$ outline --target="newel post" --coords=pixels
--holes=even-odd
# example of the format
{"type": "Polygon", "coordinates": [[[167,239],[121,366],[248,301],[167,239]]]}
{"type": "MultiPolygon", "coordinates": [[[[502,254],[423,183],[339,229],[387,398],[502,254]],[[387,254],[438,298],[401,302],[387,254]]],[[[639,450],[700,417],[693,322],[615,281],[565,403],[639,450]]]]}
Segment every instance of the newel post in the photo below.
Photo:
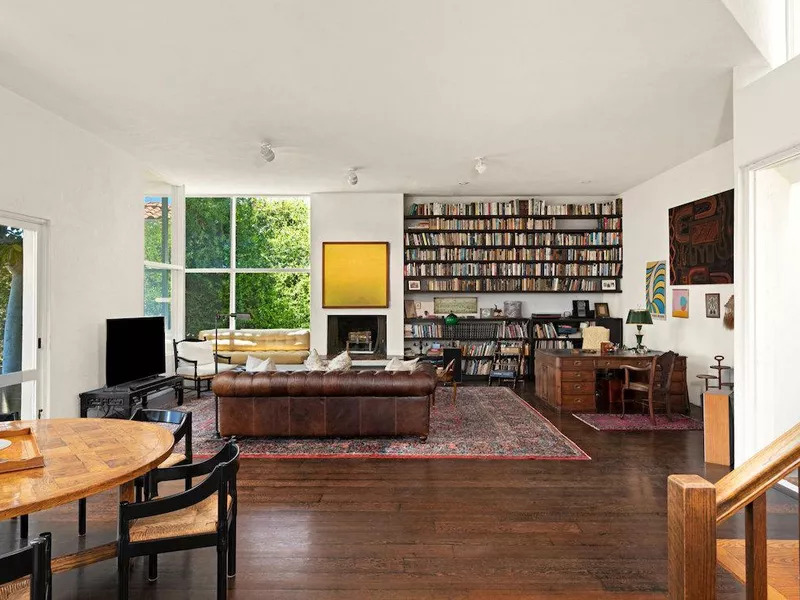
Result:
{"type": "Polygon", "coordinates": [[[716,491],[714,485],[697,475],[673,475],[668,478],[668,587],[670,600],[714,600],[716,592],[716,491]]]}

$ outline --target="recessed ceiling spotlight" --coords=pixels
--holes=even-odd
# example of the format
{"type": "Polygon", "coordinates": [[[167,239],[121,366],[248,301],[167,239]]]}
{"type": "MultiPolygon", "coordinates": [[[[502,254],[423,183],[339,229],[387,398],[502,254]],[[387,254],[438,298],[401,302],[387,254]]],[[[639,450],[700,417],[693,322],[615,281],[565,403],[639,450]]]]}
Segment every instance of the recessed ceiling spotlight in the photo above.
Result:
{"type": "Polygon", "coordinates": [[[263,142],[261,145],[260,153],[262,157],[265,162],[272,162],[275,158],[275,153],[270,143],[268,142],[263,142]]]}
{"type": "Polygon", "coordinates": [[[351,186],[353,186],[357,185],[358,181],[358,177],[356,172],[356,168],[351,168],[348,170],[347,181],[351,186]]]}
{"type": "Polygon", "coordinates": [[[485,162],[483,157],[477,157],[474,167],[476,171],[480,176],[486,172],[487,168],[486,162],[485,162]]]}
{"type": "Polygon", "coordinates": [[[592,183],[592,180],[583,180],[579,183],[584,184],[588,184],[592,183]]]}
{"type": "Polygon", "coordinates": [[[459,180],[458,185],[463,186],[469,185],[471,183],[468,181],[460,181],[459,180]]]}

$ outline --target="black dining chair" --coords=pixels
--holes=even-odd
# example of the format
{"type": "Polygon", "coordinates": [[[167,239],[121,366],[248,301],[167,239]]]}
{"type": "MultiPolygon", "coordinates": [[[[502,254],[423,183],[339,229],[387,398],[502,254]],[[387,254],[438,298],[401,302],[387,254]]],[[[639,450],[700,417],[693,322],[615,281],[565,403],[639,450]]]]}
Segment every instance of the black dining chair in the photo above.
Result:
{"type": "Polygon", "coordinates": [[[207,547],[217,547],[217,600],[224,600],[227,596],[227,578],[236,575],[236,526],[237,504],[236,477],[239,466],[239,447],[230,441],[213,458],[197,463],[153,470],[148,475],[148,489],[154,498],[138,503],[121,502],[119,507],[118,560],[118,596],[120,600],[128,600],[128,594],[131,558],[148,555],[148,577],[152,582],[157,579],[157,554],[207,547]],[[163,497],[158,496],[159,483],[196,477],[207,475],[201,482],[185,491],[163,497]]]}
{"type": "MultiPolygon", "coordinates": [[[[19,517],[20,527],[20,538],[27,539],[29,532],[29,522],[28,515],[23,515],[19,517]]],[[[12,412],[6,413],[0,413],[0,422],[8,422],[20,420],[20,413],[16,411],[12,412]]]]}
{"type": "MultiPolygon", "coordinates": [[[[173,435],[176,444],[183,440],[184,444],[183,452],[174,452],[158,465],[159,469],[193,463],[192,444],[192,413],[187,411],[138,408],[132,415],[130,420],[134,421],[156,423],[176,426],[173,435]]],[[[136,479],[135,483],[136,489],[136,501],[139,502],[143,499],[149,499],[146,487],[148,482],[145,476],[136,479]],[[144,498],[142,493],[144,488],[144,498]]],[[[192,478],[187,476],[184,489],[189,490],[192,485],[192,478]]]]}
{"type": "Polygon", "coordinates": [[[51,553],[51,533],[42,533],[31,541],[28,545],[18,550],[0,556],[0,598],[23,598],[28,597],[32,600],[50,600],[52,593],[51,553]]]}
{"type": "MultiPolygon", "coordinates": [[[[175,444],[184,439],[184,453],[174,452],[163,461],[157,468],[164,468],[192,463],[192,413],[174,410],[148,409],[139,408],[130,416],[132,421],[168,424],[177,426],[173,433],[175,444]]],[[[135,501],[140,502],[147,497],[147,478],[143,476],[135,479],[135,501]]],[[[86,529],[86,499],[80,499],[78,519],[79,535],[85,535],[86,529]]],[[[191,487],[191,478],[186,479],[186,490],[191,487]]]]}

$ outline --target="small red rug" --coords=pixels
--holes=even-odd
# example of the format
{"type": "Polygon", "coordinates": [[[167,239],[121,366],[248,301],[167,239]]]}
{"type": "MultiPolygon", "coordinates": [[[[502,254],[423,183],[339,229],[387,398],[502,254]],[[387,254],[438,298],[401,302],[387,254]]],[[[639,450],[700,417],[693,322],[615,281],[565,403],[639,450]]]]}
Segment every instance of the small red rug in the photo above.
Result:
{"type": "Polygon", "coordinates": [[[603,413],[573,413],[574,417],[598,431],[671,431],[703,430],[703,422],[681,415],[673,415],[671,420],[664,414],[656,414],[656,425],[652,423],[648,415],[636,414],[626,414],[623,419],[619,414],[603,413]]]}
{"type": "MultiPolygon", "coordinates": [[[[389,437],[367,438],[236,438],[243,457],[276,458],[400,458],[419,459],[432,458],[493,459],[586,460],[590,457],[541,414],[507,387],[460,387],[457,402],[453,407],[451,388],[438,388],[436,403],[431,412],[431,431],[425,444],[416,437],[395,438],[389,437]]],[[[222,442],[214,438],[214,401],[212,395],[206,394],[202,398],[187,400],[183,408],[193,412],[193,452],[196,457],[210,456],[218,450],[222,442]]]]}

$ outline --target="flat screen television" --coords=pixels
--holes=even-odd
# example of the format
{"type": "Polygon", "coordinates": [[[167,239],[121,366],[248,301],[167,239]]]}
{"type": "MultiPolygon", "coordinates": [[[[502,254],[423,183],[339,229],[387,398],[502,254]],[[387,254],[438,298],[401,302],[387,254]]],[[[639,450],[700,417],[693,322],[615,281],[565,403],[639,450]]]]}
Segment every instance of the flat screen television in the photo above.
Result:
{"type": "Polygon", "coordinates": [[[164,317],[137,317],[125,318],[107,319],[106,354],[106,385],[110,387],[158,375],[166,371],[165,346],[165,324],[164,317]]]}

